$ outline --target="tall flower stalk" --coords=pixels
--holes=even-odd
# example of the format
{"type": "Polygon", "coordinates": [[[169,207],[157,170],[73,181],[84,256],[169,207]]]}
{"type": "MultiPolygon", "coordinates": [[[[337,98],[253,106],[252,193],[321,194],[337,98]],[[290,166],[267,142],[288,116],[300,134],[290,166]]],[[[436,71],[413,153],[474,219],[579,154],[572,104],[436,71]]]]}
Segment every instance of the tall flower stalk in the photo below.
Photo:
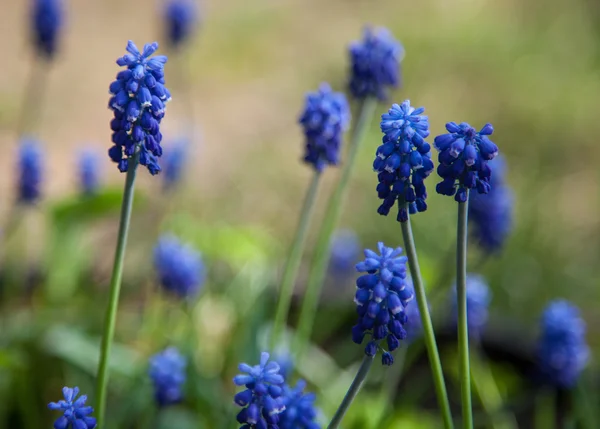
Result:
{"type": "Polygon", "coordinates": [[[107,308],[99,362],[96,394],[98,427],[103,428],[105,418],[110,352],[115,330],[124,259],[133,202],[136,171],[139,164],[146,166],[151,174],[156,174],[161,170],[157,160],[162,154],[160,124],[165,112],[165,103],[170,100],[170,94],[164,85],[164,68],[167,58],[163,56],[149,57],[159,48],[157,43],[146,44],[141,52],[131,40],[127,45],[128,54],[118,59],[117,64],[127,68],[117,74],[117,78],[110,86],[111,96],[108,107],[113,110],[114,118],[111,122],[113,146],[109,149],[109,156],[126,175],[117,243],[110,285],[110,296],[107,308]]]}

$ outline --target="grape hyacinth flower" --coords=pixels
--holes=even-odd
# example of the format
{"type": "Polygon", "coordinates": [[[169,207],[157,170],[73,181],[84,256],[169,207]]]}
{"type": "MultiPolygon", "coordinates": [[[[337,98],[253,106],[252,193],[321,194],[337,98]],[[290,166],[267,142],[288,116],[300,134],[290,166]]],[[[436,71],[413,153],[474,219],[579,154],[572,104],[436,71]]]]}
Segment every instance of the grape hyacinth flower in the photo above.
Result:
{"type": "Polygon", "coordinates": [[[154,265],[158,275],[161,285],[164,290],[181,298],[189,298],[197,295],[204,281],[204,266],[200,254],[192,248],[183,244],[176,238],[170,235],[165,235],[160,238],[154,250],[154,265]]]}
{"type": "Polygon", "coordinates": [[[48,408],[52,410],[59,410],[64,413],[54,423],[53,427],[56,429],[94,429],[96,426],[96,418],[88,416],[93,412],[92,406],[85,406],[87,399],[87,395],[82,395],[78,398],[79,391],[78,387],[71,388],[67,387],[63,387],[62,391],[64,399],[54,402],[48,403],[48,408]]]}
{"type": "Polygon", "coordinates": [[[395,40],[389,30],[382,28],[373,29],[367,26],[364,31],[362,40],[352,43],[349,50],[351,61],[351,76],[349,84],[349,88],[353,96],[358,99],[372,97],[382,100],[386,100],[388,88],[393,87],[398,87],[400,82],[400,63],[404,56],[404,48],[399,42],[395,40]]]}
{"type": "Polygon", "coordinates": [[[170,146],[164,157],[164,188],[168,190],[173,188],[181,180],[188,155],[189,142],[185,140],[178,140],[170,146]]]}
{"type": "Polygon", "coordinates": [[[589,360],[589,350],[585,338],[586,325],[580,314],[579,308],[565,300],[555,300],[549,304],[543,314],[541,323],[542,327],[542,333],[538,343],[537,358],[540,372],[546,383],[562,388],[572,388],[577,381],[581,372],[589,360]]]}
{"type": "Polygon", "coordinates": [[[51,59],[54,55],[57,49],[58,39],[58,34],[63,23],[63,12],[61,0],[33,0],[33,5],[31,13],[32,27],[31,29],[33,41],[38,53],[47,59],[51,59]]]}
{"type": "Polygon", "coordinates": [[[390,365],[394,362],[390,352],[398,348],[401,340],[405,339],[407,335],[403,325],[408,321],[404,309],[413,298],[413,291],[406,285],[406,267],[407,257],[401,256],[402,248],[389,248],[379,241],[378,248],[380,254],[368,249],[364,251],[366,259],[356,265],[357,272],[367,272],[356,280],[357,290],[354,301],[357,305],[357,312],[359,316],[359,321],[352,329],[352,338],[355,343],[361,344],[367,333],[371,338],[365,349],[365,355],[374,356],[379,349],[383,351],[382,360],[383,365],[390,365]],[[387,341],[388,352],[379,344],[385,337],[387,341]]]}
{"type": "Polygon", "coordinates": [[[335,232],[332,238],[331,243],[330,272],[336,275],[345,275],[354,265],[360,251],[360,245],[359,240],[355,232],[349,229],[343,229],[335,232]]]}
{"type": "MultiPolygon", "coordinates": [[[[468,274],[466,279],[467,305],[467,320],[469,335],[475,338],[480,337],[488,320],[488,310],[492,295],[486,281],[481,275],[475,274],[468,274]]],[[[457,307],[456,296],[456,286],[453,289],[453,309],[454,317],[456,318],[457,307]]]]}
{"type": "Polygon", "coordinates": [[[183,398],[182,388],[186,378],[185,372],[187,364],[186,358],[180,354],[178,350],[174,347],[170,347],[154,355],[150,358],[149,375],[153,383],[155,399],[159,406],[164,406],[179,403],[183,398]]]}
{"type": "Polygon", "coordinates": [[[173,47],[178,47],[191,37],[197,22],[197,8],[192,0],[170,0],[166,6],[164,12],[166,36],[168,43],[173,47]]]}
{"type": "MultiPolygon", "coordinates": [[[[415,299],[407,303],[404,311],[406,315],[407,319],[404,327],[407,334],[407,341],[413,341],[420,337],[423,329],[420,312],[417,300],[415,296],[415,299]]],[[[406,280],[406,288],[410,290],[413,295],[414,293],[414,289],[411,278],[407,277],[406,280]]]]}
{"type": "Polygon", "coordinates": [[[242,424],[241,429],[278,429],[278,423],[280,419],[280,415],[285,409],[283,394],[284,379],[279,373],[280,368],[277,362],[269,360],[269,353],[263,352],[260,359],[260,364],[253,366],[243,363],[239,364],[239,370],[243,373],[234,377],[233,382],[238,386],[246,386],[245,390],[236,394],[234,400],[235,404],[244,408],[237,414],[237,421],[242,424]]]}
{"type": "Polygon", "coordinates": [[[109,157],[117,164],[120,171],[125,173],[128,169],[130,161],[139,150],[139,163],[147,167],[152,176],[156,174],[161,170],[157,159],[162,155],[160,123],[165,114],[165,104],[171,100],[171,95],[165,86],[164,73],[164,65],[167,60],[166,56],[149,57],[159,48],[157,42],[146,44],[141,53],[133,42],[129,41],[126,48],[128,53],[116,61],[119,66],[125,66],[126,70],[119,72],[116,79],[110,86],[110,95],[109,107],[114,113],[114,118],[111,123],[113,145],[109,151],[109,157]]]}
{"type": "Polygon", "coordinates": [[[285,409],[279,416],[279,421],[278,425],[279,429],[321,429],[320,425],[314,421],[317,416],[317,411],[314,404],[316,397],[313,393],[303,393],[307,383],[300,379],[293,388],[287,385],[284,386],[283,401],[285,409]]]}
{"type": "Polygon", "coordinates": [[[334,92],[327,83],[322,83],[317,92],[311,92],[306,95],[304,108],[299,120],[306,138],[306,153],[304,159],[306,163],[311,164],[319,173],[327,165],[337,165],[339,158],[339,153],[342,140],[342,135],[348,128],[351,116],[347,101],[343,93],[334,92]]]}
{"type": "Polygon", "coordinates": [[[37,202],[40,197],[40,189],[42,178],[42,164],[43,154],[41,148],[37,142],[29,139],[25,139],[21,143],[19,150],[19,162],[18,166],[19,170],[18,185],[18,202],[25,204],[33,204],[37,202]]]}
{"type": "Polygon", "coordinates": [[[490,164],[494,169],[494,174],[490,180],[491,190],[486,194],[470,193],[469,198],[468,217],[472,226],[471,233],[485,252],[492,253],[500,250],[512,228],[513,218],[513,207],[514,195],[512,190],[505,182],[505,161],[501,156],[497,156],[490,164]]]}
{"type": "Polygon", "coordinates": [[[424,180],[433,172],[433,163],[431,159],[431,147],[425,140],[429,135],[429,126],[428,117],[421,114],[426,110],[422,107],[416,109],[410,105],[410,101],[406,100],[401,105],[393,104],[389,112],[381,117],[381,130],[384,134],[382,145],[378,147],[373,165],[374,170],[378,173],[378,183],[377,187],[378,197],[384,201],[378,209],[378,213],[386,216],[397,201],[399,209],[397,217],[398,222],[407,222],[409,213],[424,212],[427,208],[426,200],[427,196],[424,180]]]}
{"type": "Polygon", "coordinates": [[[478,132],[468,124],[464,122],[460,124],[451,121],[445,125],[448,133],[437,136],[434,140],[434,145],[439,152],[439,159],[438,173],[442,180],[436,187],[436,191],[441,195],[454,196],[456,201],[462,203],[467,202],[467,189],[477,189],[478,193],[483,194],[490,192],[491,167],[487,163],[498,154],[498,147],[487,137],[494,132],[492,125],[488,123],[478,132]]]}
{"type": "Polygon", "coordinates": [[[79,156],[79,181],[82,194],[89,196],[94,194],[97,192],[99,185],[99,171],[98,169],[100,160],[98,155],[93,150],[83,150],[79,156]]]}

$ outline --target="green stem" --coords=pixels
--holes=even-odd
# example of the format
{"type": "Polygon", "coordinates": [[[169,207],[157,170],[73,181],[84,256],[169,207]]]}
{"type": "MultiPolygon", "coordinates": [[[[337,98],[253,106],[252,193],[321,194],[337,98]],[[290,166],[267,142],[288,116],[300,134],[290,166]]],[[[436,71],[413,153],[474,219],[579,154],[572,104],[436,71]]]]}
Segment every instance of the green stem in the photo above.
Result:
{"type": "Polygon", "coordinates": [[[336,429],[339,425],[348,409],[361,388],[366,378],[374,359],[374,356],[367,356],[365,355],[357,373],[341,404],[338,408],[333,418],[327,427],[329,429],[336,429]]]}
{"type": "Polygon", "coordinates": [[[553,389],[548,389],[544,388],[538,392],[535,403],[535,418],[534,425],[535,429],[549,429],[557,427],[556,421],[555,392],[553,389]]]}
{"type": "Polygon", "coordinates": [[[432,322],[427,303],[426,293],[421,276],[411,224],[410,214],[406,222],[401,222],[402,233],[415,293],[423,328],[423,336],[429,358],[436,395],[442,414],[445,429],[453,429],[453,422],[440,359],[436,341],[432,322]]]}
{"type": "Polygon", "coordinates": [[[319,233],[308,279],[307,286],[300,313],[295,348],[300,357],[311,336],[316,311],[322,285],[325,277],[330,255],[331,237],[339,219],[349,181],[360,145],[366,134],[377,104],[376,99],[368,98],[361,103],[359,117],[352,134],[347,161],[343,166],[340,179],[329,201],[319,233]]]}
{"type": "Polygon", "coordinates": [[[46,60],[36,55],[33,60],[29,77],[25,90],[24,100],[18,117],[15,130],[17,138],[21,138],[24,134],[33,132],[33,125],[37,124],[42,109],[47,87],[47,83],[51,61],[46,60]]]}
{"type": "Polygon", "coordinates": [[[136,153],[129,161],[129,167],[126,176],[123,199],[121,209],[120,222],[116,249],[110,285],[110,296],[106,314],[99,361],[96,397],[96,409],[97,425],[98,429],[103,429],[106,406],[107,389],[110,351],[114,335],[120,290],[122,275],[124,257],[133,203],[136,172],[139,160],[139,153],[136,153]]]}
{"type": "Polygon", "coordinates": [[[294,239],[290,248],[283,273],[279,297],[271,339],[271,349],[273,350],[277,345],[285,326],[287,320],[294,287],[301,261],[302,253],[306,240],[308,230],[318,192],[319,180],[321,175],[319,171],[315,171],[310,186],[307,191],[302,208],[299,221],[294,239]]]}
{"type": "Polygon", "coordinates": [[[473,420],[471,398],[470,367],[469,360],[469,343],[467,317],[467,303],[466,282],[467,260],[467,233],[468,211],[468,189],[467,191],[467,201],[463,203],[458,203],[457,244],[457,291],[458,313],[458,344],[459,366],[459,373],[461,388],[461,397],[463,421],[463,429],[473,429],[473,420]]]}

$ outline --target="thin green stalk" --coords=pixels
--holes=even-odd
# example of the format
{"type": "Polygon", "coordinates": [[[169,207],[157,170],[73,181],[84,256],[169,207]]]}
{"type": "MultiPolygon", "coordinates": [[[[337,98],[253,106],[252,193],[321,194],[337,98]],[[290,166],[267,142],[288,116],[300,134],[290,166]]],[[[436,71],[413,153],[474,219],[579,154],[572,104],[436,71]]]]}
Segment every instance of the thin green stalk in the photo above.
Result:
{"type": "Polygon", "coordinates": [[[295,236],[289,251],[282,277],[278,303],[276,312],[271,340],[271,349],[273,350],[277,346],[287,320],[294,287],[301,261],[302,253],[306,240],[308,229],[314,208],[321,176],[319,171],[315,171],[310,185],[307,191],[303,204],[295,236]]]}
{"type": "Polygon", "coordinates": [[[467,304],[466,281],[467,259],[467,233],[468,211],[468,189],[467,191],[467,201],[463,203],[458,203],[457,244],[457,291],[458,313],[458,344],[459,366],[459,373],[461,388],[461,396],[463,423],[463,429],[473,429],[473,420],[471,398],[470,365],[469,360],[469,343],[467,317],[467,304]]]}
{"type": "Polygon", "coordinates": [[[416,298],[420,313],[423,330],[423,336],[429,358],[436,395],[442,414],[445,429],[453,429],[453,422],[450,407],[444,380],[443,373],[432,322],[427,303],[426,293],[421,276],[411,224],[410,214],[406,222],[401,222],[402,233],[410,271],[413,282],[416,298]]]}
{"type": "Polygon", "coordinates": [[[300,357],[309,340],[311,335],[320,294],[330,257],[331,237],[339,219],[349,181],[360,145],[366,134],[377,104],[376,99],[368,98],[362,102],[358,119],[352,133],[347,160],[343,166],[340,179],[329,201],[319,233],[308,279],[307,287],[300,311],[295,348],[300,357]]]}
{"type": "Polygon", "coordinates": [[[121,209],[120,222],[117,242],[114,262],[110,285],[110,296],[105,319],[104,329],[101,346],[98,373],[96,396],[96,409],[97,425],[98,429],[103,429],[106,406],[107,389],[110,351],[114,335],[120,290],[125,252],[134,196],[134,187],[137,167],[139,160],[139,153],[136,153],[130,160],[125,182],[123,199],[121,209]]]}
{"type": "Polygon", "coordinates": [[[25,89],[24,100],[19,113],[15,130],[18,139],[26,133],[33,133],[33,124],[37,124],[43,104],[46,93],[48,76],[48,72],[51,62],[43,59],[36,55],[32,62],[30,74],[25,89]]]}
{"type": "Polygon", "coordinates": [[[546,429],[557,428],[556,412],[557,410],[555,406],[555,389],[548,389],[544,388],[539,391],[536,397],[535,406],[535,410],[534,425],[535,429],[546,429]]]}
{"type": "Polygon", "coordinates": [[[374,359],[374,356],[369,356],[365,355],[357,373],[341,404],[338,408],[333,418],[327,427],[329,429],[336,429],[339,425],[348,409],[361,388],[366,378],[374,359]]]}

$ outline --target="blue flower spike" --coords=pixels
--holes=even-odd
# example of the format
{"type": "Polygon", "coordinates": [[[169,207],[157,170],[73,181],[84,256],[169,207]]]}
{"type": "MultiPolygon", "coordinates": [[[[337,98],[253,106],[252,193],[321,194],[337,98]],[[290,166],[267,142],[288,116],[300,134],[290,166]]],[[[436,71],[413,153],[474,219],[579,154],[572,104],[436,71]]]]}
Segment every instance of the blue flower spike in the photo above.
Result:
{"type": "Polygon", "coordinates": [[[348,128],[351,116],[348,104],[344,94],[335,92],[331,88],[327,83],[322,83],[317,92],[311,92],[306,95],[304,108],[299,120],[306,138],[304,162],[312,165],[319,172],[323,170],[326,165],[337,165],[339,161],[339,155],[343,134],[348,128]]]}
{"type": "Polygon", "coordinates": [[[377,28],[365,27],[362,40],[352,43],[349,49],[351,64],[351,69],[349,87],[351,93],[357,99],[372,97],[382,100],[387,99],[389,88],[397,88],[400,84],[400,65],[405,53],[402,45],[394,39],[390,31],[384,28],[377,28]]]}
{"type": "Polygon", "coordinates": [[[181,402],[183,398],[183,393],[182,388],[186,379],[186,372],[187,360],[175,347],[170,347],[154,355],[150,358],[149,375],[153,383],[155,399],[160,406],[165,406],[181,402]]]}
{"type": "Polygon", "coordinates": [[[398,210],[397,221],[402,222],[408,221],[408,214],[426,211],[427,207],[426,201],[427,193],[424,181],[431,173],[434,167],[431,158],[431,147],[425,140],[429,135],[429,124],[428,117],[421,114],[426,110],[422,107],[416,109],[410,105],[410,101],[406,100],[401,105],[393,104],[388,113],[382,115],[380,127],[384,135],[382,144],[378,147],[373,165],[374,170],[378,173],[378,183],[377,187],[378,197],[383,200],[378,210],[379,214],[387,216],[394,204],[398,203],[398,210]]]}
{"type": "Polygon", "coordinates": [[[37,141],[26,139],[21,142],[18,152],[19,160],[18,166],[19,172],[17,188],[17,201],[24,204],[34,204],[39,200],[41,193],[40,189],[42,180],[42,167],[43,153],[37,141]]]}
{"type": "Polygon", "coordinates": [[[188,160],[190,150],[190,142],[184,139],[180,139],[172,143],[165,154],[164,161],[164,177],[163,182],[165,190],[171,190],[180,182],[184,173],[185,166],[188,160]]]}
{"type": "Polygon", "coordinates": [[[454,197],[457,202],[461,203],[467,201],[467,191],[476,189],[479,194],[487,194],[490,190],[491,167],[487,164],[498,154],[498,147],[488,138],[494,131],[492,125],[488,123],[478,132],[466,122],[460,123],[450,122],[445,125],[448,133],[437,136],[434,140],[434,145],[439,152],[439,165],[437,171],[442,180],[436,187],[436,191],[440,194],[454,197]]]}
{"type": "Polygon", "coordinates": [[[90,149],[81,152],[79,156],[79,180],[81,192],[84,195],[89,196],[93,195],[97,192],[99,185],[99,166],[100,160],[98,155],[90,149]]]}
{"type": "Polygon", "coordinates": [[[85,406],[87,399],[87,395],[82,395],[78,398],[79,391],[78,387],[71,388],[67,387],[63,387],[62,391],[64,399],[57,402],[52,402],[48,404],[48,408],[52,410],[59,410],[64,413],[54,423],[53,427],[56,429],[92,429],[96,428],[96,419],[89,415],[94,412],[92,406],[85,406]]]}
{"type": "Polygon", "coordinates": [[[166,37],[170,46],[177,48],[186,42],[192,35],[198,22],[198,13],[197,8],[192,0],[170,0],[167,4],[164,10],[166,37]]]}
{"type": "MultiPolygon", "coordinates": [[[[482,334],[488,321],[489,307],[492,298],[492,294],[486,281],[483,276],[476,274],[468,274],[466,279],[467,307],[467,320],[469,336],[473,338],[479,338],[482,334]]],[[[453,310],[456,319],[457,310],[456,287],[453,287],[453,310]]]]}
{"type": "Polygon", "coordinates": [[[270,355],[266,352],[262,352],[259,365],[251,366],[245,363],[239,364],[239,370],[243,373],[234,377],[233,381],[236,386],[245,386],[245,390],[236,394],[234,398],[235,404],[243,408],[237,415],[237,421],[242,425],[240,429],[279,429],[280,414],[285,410],[283,394],[284,378],[279,372],[280,368],[277,362],[269,361],[270,355]]]}
{"type": "Polygon", "coordinates": [[[406,278],[407,270],[406,266],[407,256],[401,256],[402,248],[393,249],[385,246],[381,241],[378,245],[379,254],[369,249],[364,250],[365,260],[356,265],[357,272],[367,272],[356,280],[357,290],[354,301],[357,305],[358,322],[352,329],[352,338],[355,343],[362,344],[366,334],[370,337],[365,349],[365,354],[369,356],[375,356],[378,350],[382,350],[382,365],[391,365],[394,361],[390,353],[398,348],[401,341],[408,337],[403,325],[407,322],[407,316],[404,309],[414,296],[412,289],[407,286],[406,278]],[[380,344],[385,338],[387,343],[387,350],[380,344]]]}
{"type": "Polygon", "coordinates": [[[353,268],[356,260],[360,253],[360,242],[358,237],[354,231],[350,229],[342,229],[335,232],[331,240],[331,252],[329,269],[331,273],[339,277],[343,277],[347,272],[353,268]]]}
{"type": "Polygon", "coordinates": [[[114,118],[111,123],[113,145],[108,152],[110,159],[117,164],[120,171],[125,173],[128,169],[130,159],[139,151],[139,164],[146,166],[152,175],[158,174],[161,170],[157,160],[162,154],[160,124],[165,114],[165,106],[171,99],[170,93],[165,86],[164,67],[168,57],[159,55],[152,57],[158,46],[157,42],[146,44],[141,52],[133,42],[129,41],[126,48],[128,53],[116,61],[118,65],[127,68],[117,74],[117,78],[110,86],[109,91],[111,95],[109,102],[109,108],[114,112],[114,118]]]}
{"type": "Polygon", "coordinates": [[[169,235],[164,235],[159,240],[154,250],[154,265],[161,285],[165,291],[182,299],[191,298],[195,297],[200,291],[205,279],[205,270],[200,253],[188,246],[180,242],[176,237],[169,235]]]}
{"type": "Polygon", "coordinates": [[[316,397],[314,393],[304,393],[307,383],[303,380],[299,380],[294,387],[284,385],[283,402],[285,409],[279,416],[279,421],[278,425],[279,429],[320,429],[321,427],[315,420],[318,413],[314,404],[316,397]]]}
{"type": "Polygon", "coordinates": [[[57,51],[58,39],[59,33],[63,23],[63,6],[61,0],[33,0],[33,6],[31,12],[31,28],[33,41],[38,53],[43,57],[47,59],[52,59],[57,51]]]}

